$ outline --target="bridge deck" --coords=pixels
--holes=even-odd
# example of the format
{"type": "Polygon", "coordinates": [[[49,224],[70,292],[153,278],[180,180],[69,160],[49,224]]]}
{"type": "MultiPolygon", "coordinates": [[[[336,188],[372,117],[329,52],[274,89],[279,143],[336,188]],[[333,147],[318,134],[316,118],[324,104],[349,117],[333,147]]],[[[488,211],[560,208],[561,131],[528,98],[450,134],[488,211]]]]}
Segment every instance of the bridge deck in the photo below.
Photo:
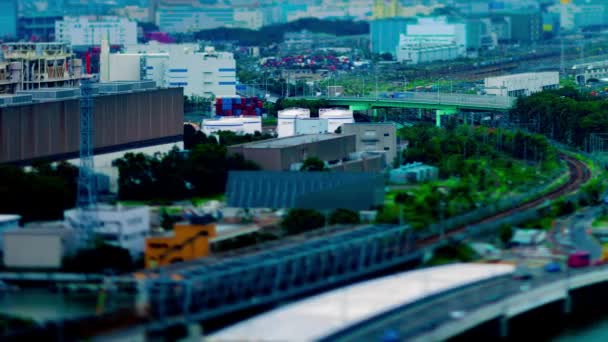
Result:
{"type": "Polygon", "coordinates": [[[516,98],[511,97],[484,95],[445,93],[429,93],[408,92],[404,93],[399,93],[398,97],[393,98],[385,97],[305,97],[301,98],[313,100],[323,99],[328,100],[331,105],[349,105],[351,106],[364,105],[370,108],[384,107],[407,108],[457,109],[490,110],[508,110],[515,104],[516,98]]]}
{"type": "Polygon", "coordinates": [[[222,330],[210,336],[210,341],[262,340],[267,341],[308,341],[317,340],[337,331],[408,302],[412,302],[428,295],[481,280],[512,272],[514,266],[502,264],[454,264],[402,273],[348,286],[297,302],[261,315],[222,330]]]}

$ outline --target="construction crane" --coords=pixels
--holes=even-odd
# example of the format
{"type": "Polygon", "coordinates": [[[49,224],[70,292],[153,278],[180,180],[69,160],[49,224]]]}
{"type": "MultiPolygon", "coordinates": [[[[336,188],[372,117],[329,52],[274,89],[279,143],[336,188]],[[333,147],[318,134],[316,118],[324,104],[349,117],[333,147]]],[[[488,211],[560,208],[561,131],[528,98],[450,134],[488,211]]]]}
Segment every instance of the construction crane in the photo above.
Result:
{"type": "Polygon", "coordinates": [[[83,247],[89,246],[92,242],[93,231],[98,223],[96,206],[97,200],[97,184],[94,169],[94,129],[93,110],[92,85],[91,80],[81,80],[80,119],[80,151],[79,155],[80,163],[78,182],[77,204],[79,211],[79,228],[78,237],[83,247]]]}

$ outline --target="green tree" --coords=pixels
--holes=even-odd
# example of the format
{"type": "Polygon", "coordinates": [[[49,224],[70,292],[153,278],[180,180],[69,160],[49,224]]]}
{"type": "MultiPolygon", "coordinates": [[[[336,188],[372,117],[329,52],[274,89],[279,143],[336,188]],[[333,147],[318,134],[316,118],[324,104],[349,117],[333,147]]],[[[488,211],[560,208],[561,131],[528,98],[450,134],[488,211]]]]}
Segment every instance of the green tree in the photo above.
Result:
{"type": "Polygon", "coordinates": [[[66,271],[84,273],[102,273],[109,271],[120,273],[129,272],[133,271],[133,261],[128,250],[123,248],[103,243],[98,246],[80,250],[73,256],[65,259],[62,268],[66,271]]]}
{"type": "Polygon", "coordinates": [[[354,211],[347,209],[340,208],[335,210],[330,214],[329,221],[329,225],[344,224],[360,224],[360,217],[358,213],[354,211]]]}
{"type": "Polygon", "coordinates": [[[309,231],[323,227],[325,224],[325,217],[319,211],[308,209],[292,209],[281,222],[281,226],[286,233],[290,235],[309,231]]]}
{"type": "Polygon", "coordinates": [[[324,162],[318,158],[314,157],[310,157],[305,159],[300,168],[300,171],[304,171],[308,172],[315,171],[328,171],[330,170],[326,167],[324,162]]]}
{"type": "Polygon", "coordinates": [[[23,221],[42,220],[54,220],[62,218],[64,210],[74,207],[76,200],[76,185],[78,169],[66,163],[60,163],[55,166],[44,164],[35,165],[30,172],[18,167],[5,165],[0,167],[0,213],[21,214],[23,221]]]}

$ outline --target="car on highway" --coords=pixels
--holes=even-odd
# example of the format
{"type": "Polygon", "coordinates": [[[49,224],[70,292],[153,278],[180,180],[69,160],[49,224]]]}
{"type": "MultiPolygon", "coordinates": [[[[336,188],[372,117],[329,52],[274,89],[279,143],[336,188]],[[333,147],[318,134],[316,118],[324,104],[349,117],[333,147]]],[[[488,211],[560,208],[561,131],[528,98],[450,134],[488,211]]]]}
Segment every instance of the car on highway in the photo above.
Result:
{"type": "Polygon", "coordinates": [[[557,262],[550,262],[546,264],[545,263],[544,269],[546,272],[551,273],[556,273],[561,271],[562,269],[561,265],[557,262]]]}
{"type": "Polygon", "coordinates": [[[512,278],[516,280],[528,280],[534,277],[531,271],[528,267],[524,266],[518,266],[513,273],[512,278]]]}
{"type": "Polygon", "coordinates": [[[450,317],[454,319],[459,319],[464,317],[465,316],[465,312],[460,310],[456,310],[451,312],[450,313],[450,317]]]}

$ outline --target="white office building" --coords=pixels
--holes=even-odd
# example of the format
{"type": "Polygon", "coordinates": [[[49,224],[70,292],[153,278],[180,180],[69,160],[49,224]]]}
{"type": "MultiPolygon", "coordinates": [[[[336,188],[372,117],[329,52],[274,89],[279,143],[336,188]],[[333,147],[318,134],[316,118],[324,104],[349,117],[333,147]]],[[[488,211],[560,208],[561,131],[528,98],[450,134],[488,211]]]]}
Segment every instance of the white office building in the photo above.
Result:
{"type": "Polygon", "coordinates": [[[406,34],[401,34],[400,37],[399,45],[417,45],[421,46],[428,45],[450,45],[455,44],[458,48],[460,54],[465,54],[468,47],[466,27],[466,23],[449,23],[446,17],[433,17],[431,18],[420,18],[416,24],[408,24],[406,34]]]}
{"type": "Polygon", "coordinates": [[[559,88],[559,72],[555,71],[549,72],[542,72],[524,73],[509,75],[485,78],[484,83],[486,93],[490,95],[519,97],[517,96],[527,96],[540,91],[559,88]]]}
{"type": "Polygon", "coordinates": [[[400,44],[397,49],[396,55],[397,61],[409,64],[413,64],[426,63],[436,61],[445,61],[457,59],[460,55],[458,46],[455,44],[443,44],[421,45],[402,45],[400,44]]]}
{"type": "MultiPolygon", "coordinates": [[[[150,209],[146,206],[131,207],[102,205],[98,205],[95,213],[96,219],[100,222],[98,226],[94,227],[94,234],[102,238],[106,243],[124,248],[129,250],[132,256],[137,256],[143,254],[145,246],[145,239],[148,235],[150,231],[150,209]]],[[[81,216],[78,208],[64,211],[64,219],[66,227],[78,231],[82,230],[81,216]]]]}
{"type": "Polygon", "coordinates": [[[232,53],[214,51],[214,47],[205,47],[202,52],[195,44],[151,44],[128,47],[124,53],[110,54],[106,57],[103,51],[100,57],[102,74],[100,75],[102,82],[115,81],[154,80],[158,86],[167,87],[183,87],[185,96],[216,97],[231,97],[236,96],[236,63],[232,53]]]}
{"type": "Polygon", "coordinates": [[[111,45],[120,45],[124,46],[137,44],[137,27],[136,22],[125,18],[111,17],[96,17],[65,17],[64,19],[55,22],[55,38],[57,42],[61,42],[68,43],[73,46],[92,46],[99,45],[102,39],[106,36],[111,45]]]}

